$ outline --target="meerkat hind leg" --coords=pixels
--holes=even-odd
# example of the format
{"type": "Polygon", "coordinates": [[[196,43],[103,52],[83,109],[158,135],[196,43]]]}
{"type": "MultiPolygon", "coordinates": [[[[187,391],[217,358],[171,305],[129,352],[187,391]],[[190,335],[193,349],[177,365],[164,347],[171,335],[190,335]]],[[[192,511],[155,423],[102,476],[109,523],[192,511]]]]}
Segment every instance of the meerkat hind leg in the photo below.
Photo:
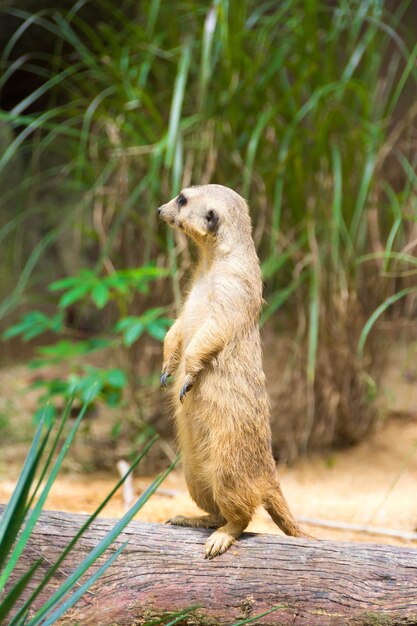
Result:
{"type": "Polygon", "coordinates": [[[224,553],[239,537],[243,533],[249,522],[240,523],[234,522],[228,522],[223,526],[222,526],[209,536],[205,544],[206,550],[205,558],[211,559],[224,553]]]}
{"type": "Polygon", "coordinates": [[[172,525],[199,528],[218,528],[223,524],[225,520],[220,517],[214,515],[205,515],[192,517],[188,517],[180,515],[174,517],[166,522],[172,525]]]}

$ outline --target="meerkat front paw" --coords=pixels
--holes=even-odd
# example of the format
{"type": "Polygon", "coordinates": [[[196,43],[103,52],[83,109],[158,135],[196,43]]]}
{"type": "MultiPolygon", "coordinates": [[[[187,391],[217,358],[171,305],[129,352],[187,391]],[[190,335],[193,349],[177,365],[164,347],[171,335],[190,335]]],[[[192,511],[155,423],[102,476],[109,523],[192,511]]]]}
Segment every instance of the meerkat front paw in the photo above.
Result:
{"type": "Polygon", "coordinates": [[[182,404],[183,402],[184,404],[185,397],[188,392],[193,386],[194,382],[193,378],[190,375],[186,376],[185,381],[181,389],[179,398],[182,404]]]}
{"type": "Polygon", "coordinates": [[[171,376],[171,372],[168,370],[166,370],[162,372],[160,379],[160,387],[163,391],[164,390],[167,388],[167,379],[171,376]]]}

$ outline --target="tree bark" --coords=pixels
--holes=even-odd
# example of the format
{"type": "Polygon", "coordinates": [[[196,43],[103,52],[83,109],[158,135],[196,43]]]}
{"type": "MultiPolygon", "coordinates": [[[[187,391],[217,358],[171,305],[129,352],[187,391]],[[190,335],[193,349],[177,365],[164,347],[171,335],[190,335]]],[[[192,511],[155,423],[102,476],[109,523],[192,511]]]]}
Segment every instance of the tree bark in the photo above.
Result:
{"type": "MultiPolygon", "coordinates": [[[[276,611],[256,620],[258,624],[288,626],[312,626],[417,624],[417,550],[383,545],[293,539],[276,535],[246,533],[227,553],[210,561],[204,559],[204,542],[210,531],[173,527],[167,525],[133,522],[126,528],[112,549],[129,539],[125,550],[90,591],[78,603],[64,621],[68,624],[107,625],[142,624],[151,619],[198,604],[200,609],[180,624],[231,624],[240,619],[256,616],[278,606],[276,611]]],[[[57,557],[84,520],[85,516],[55,512],[44,512],[36,527],[27,550],[13,575],[14,581],[40,554],[46,562],[36,574],[37,581],[57,557]]],[[[114,524],[114,520],[99,518],[89,529],[53,580],[53,587],[57,587],[114,524]]],[[[37,606],[50,595],[50,591],[37,602],[37,606]]]]}

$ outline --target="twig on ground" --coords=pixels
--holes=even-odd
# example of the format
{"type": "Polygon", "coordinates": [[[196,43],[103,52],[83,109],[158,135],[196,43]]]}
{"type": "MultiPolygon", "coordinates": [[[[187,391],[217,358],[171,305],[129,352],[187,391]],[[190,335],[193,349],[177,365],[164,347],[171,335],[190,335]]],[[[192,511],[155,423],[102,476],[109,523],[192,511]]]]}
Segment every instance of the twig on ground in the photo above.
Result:
{"type": "Polygon", "coordinates": [[[304,524],[323,527],[348,532],[358,532],[366,534],[386,536],[412,541],[417,541],[417,532],[410,532],[383,528],[357,524],[353,524],[340,521],[323,520],[318,518],[313,518],[301,516],[297,517],[297,521],[304,524]]]}
{"type": "MultiPolygon", "coordinates": [[[[132,505],[135,499],[135,493],[134,489],[133,484],[132,472],[126,479],[122,487],[123,506],[125,511],[128,511],[132,505]]],[[[119,460],[117,464],[117,468],[121,477],[125,475],[129,469],[129,464],[123,460],[119,460]]]]}

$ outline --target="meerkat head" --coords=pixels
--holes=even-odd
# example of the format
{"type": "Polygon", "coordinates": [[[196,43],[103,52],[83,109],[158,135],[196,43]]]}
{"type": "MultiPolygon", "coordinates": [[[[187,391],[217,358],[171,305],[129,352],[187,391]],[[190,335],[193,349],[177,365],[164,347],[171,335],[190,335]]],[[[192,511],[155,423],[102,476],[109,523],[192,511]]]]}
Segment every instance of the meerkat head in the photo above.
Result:
{"type": "Polygon", "coordinates": [[[158,208],[157,212],[160,218],[173,227],[183,231],[198,243],[211,239],[222,238],[222,234],[231,230],[240,229],[247,231],[248,226],[250,231],[250,219],[246,202],[233,190],[220,185],[212,184],[192,187],[182,190],[179,195],[167,203],[158,208]]]}

